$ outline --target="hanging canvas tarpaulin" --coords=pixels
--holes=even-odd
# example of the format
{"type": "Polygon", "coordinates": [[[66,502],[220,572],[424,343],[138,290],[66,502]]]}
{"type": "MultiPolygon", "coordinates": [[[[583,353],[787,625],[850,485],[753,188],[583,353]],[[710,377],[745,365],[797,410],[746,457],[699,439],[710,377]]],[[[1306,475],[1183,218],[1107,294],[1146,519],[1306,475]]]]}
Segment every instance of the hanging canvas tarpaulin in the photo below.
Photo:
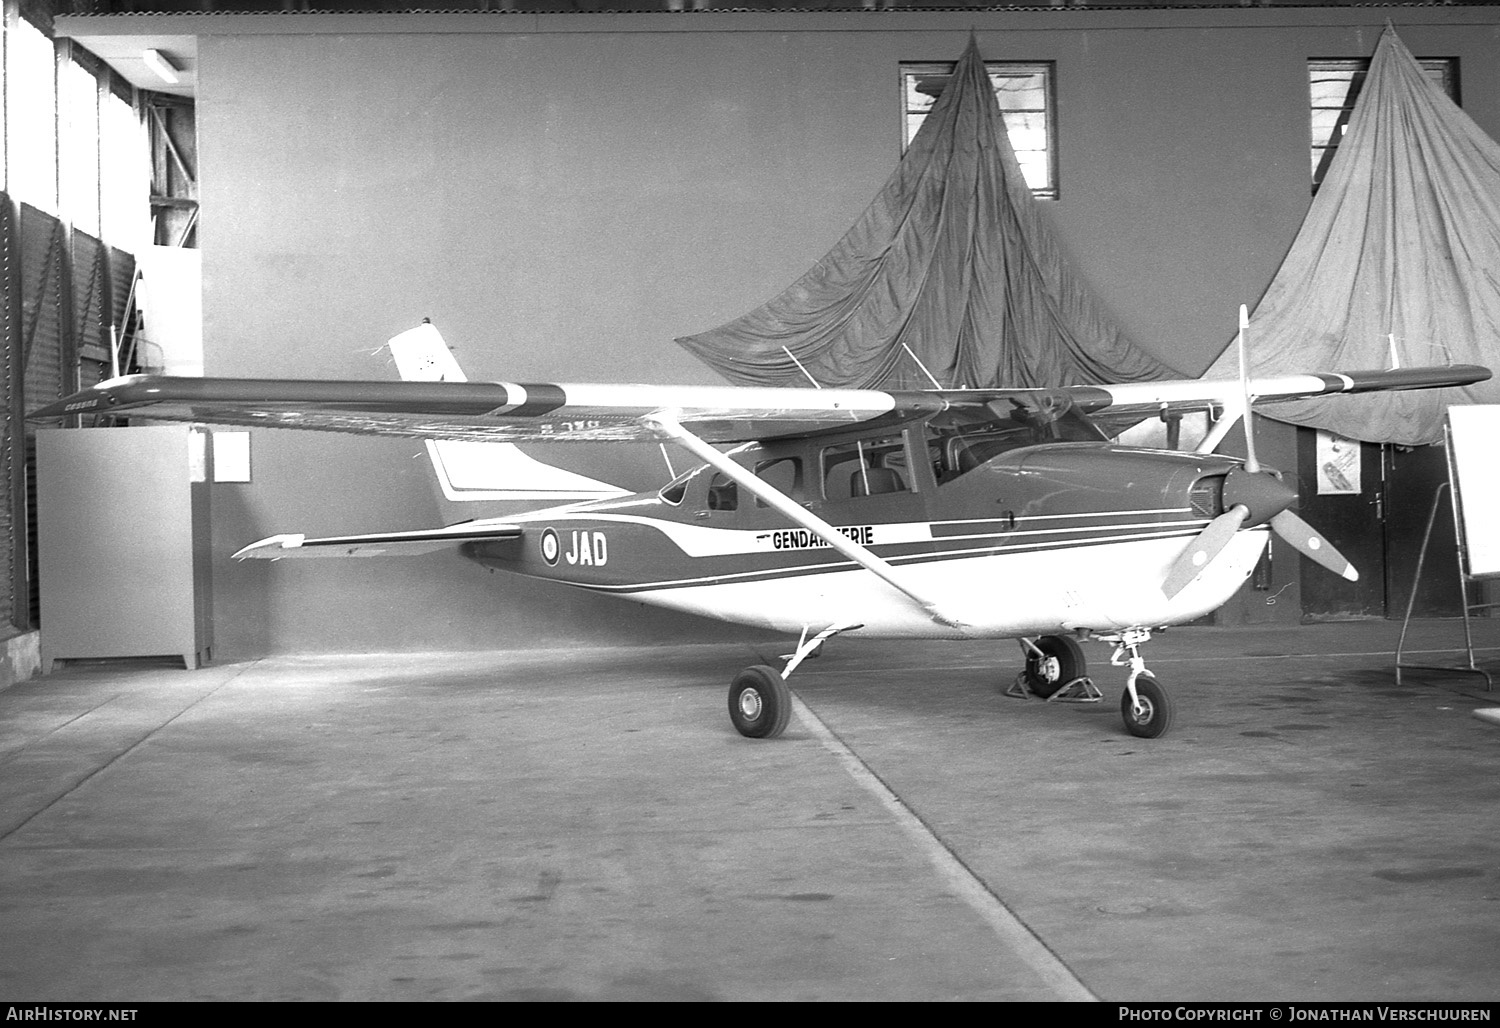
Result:
{"type": "Polygon", "coordinates": [[[677,341],[736,383],[764,385],[886,388],[962,387],[1051,386],[1172,378],[1176,373],[1126,339],[1067,266],[1023,178],[977,47],[973,41],[887,184],[839,243],[793,285],[763,306],[727,324],[677,341]]]}
{"type": "MultiPolygon", "coordinates": [[[[1252,369],[1261,376],[1318,370],[1380,369],[1400,365],[1463,363],[1500,367],[1500,148],[1431,80],[1388,25],[1379,43],[1347,129],[1299,233],[1274,280],[1249,320],[1252,369]]],[[[1441,441],[1446,407],[1455,404],[1500,402],[1500,379],[1471,386],[1433,391],[1375,393],[1353,398],[1309,400],[1261,408],[1265,416],[1365,441],[1417,445],[1441,441]]],[[[1205,379],[1236,375],[1237,357],[1232,345],[1204,375],[1205,379]]]]}

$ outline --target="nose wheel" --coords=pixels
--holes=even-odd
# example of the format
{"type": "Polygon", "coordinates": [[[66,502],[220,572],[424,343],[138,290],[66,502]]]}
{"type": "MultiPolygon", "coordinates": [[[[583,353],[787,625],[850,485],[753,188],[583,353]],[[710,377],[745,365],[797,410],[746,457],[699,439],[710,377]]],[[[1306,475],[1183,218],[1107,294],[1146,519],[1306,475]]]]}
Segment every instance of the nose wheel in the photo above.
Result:
{"type": "Polygon", "coordinates": [[[1150,631],[1145,629],[1131,629],[1114,636],[1099,636],[1105,641],[1114,643],[1115,649],[1110,664],[1130,668],[1121,702],[1122,717],[1127,730],[1131,735],[1142,738],[1157,738],[1165,734],[1171,726],[1174,711],[1171,699],[1152,672],[1147,669],[1138,648],[1150,639],[1150,631]]]}

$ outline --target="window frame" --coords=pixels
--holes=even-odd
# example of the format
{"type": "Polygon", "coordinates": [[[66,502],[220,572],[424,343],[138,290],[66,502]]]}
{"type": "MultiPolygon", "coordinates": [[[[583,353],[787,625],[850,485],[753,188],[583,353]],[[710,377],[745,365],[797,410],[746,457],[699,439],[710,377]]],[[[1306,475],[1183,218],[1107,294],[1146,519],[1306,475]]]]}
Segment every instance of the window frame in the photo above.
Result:
{"type": "MultiPolygon", "coordinates": [[[[1309,131],[1312,193],[1316,195],[1346,130],[1348,122],[1371,65],[1371,58],[1308,58],[1307,65],[1309,105],[1309,131]],[[1327,102],[1328,96],[1320,96],[1320,76],[1325,83],[1333,77],[1348,79],[1337,106],[1327,102]],[[1320,121],[1329,123],[1325,134],[1320,121]]],[[[1456,104],[1461,103],[1459,88],[1459,59],[1455,57],[1417,58],[1417,62],[1429,79],[1435,81],[1456,104]]]]}
{"type": "MultiPolygon", "coordinates": [[[[1033,196],[1039,199],[1055,200],[1059,198],[1057,117],[1056,112],[1056,61],[995,60],[983,62],[1000,107],[1008,138],[1019,161],[1022,154],[1042,154],[1040,161],[1022,161],[1022,168],[1033,196]],[[1016,80],[1038,78],[1043,98],[1041,108],[1009,106],[1001,96],[1004,79],[1016,80]],[[1042,147],[1016,147],[1017,123],[1024,115],[1036,115],[1044,138],[1042,147]],[[1038,184],[1030,172],[1040,166],[1045,180],[1038,184]]],[[[911,101],[916,88],[913,80],[922,77],[951,77],[958,63],[951,61],[901,61],[900,66],[900,98],[902,122],[902,154],[906,150],[937,97],[933,97],[924,111],[914,108],[911,101]]]]}

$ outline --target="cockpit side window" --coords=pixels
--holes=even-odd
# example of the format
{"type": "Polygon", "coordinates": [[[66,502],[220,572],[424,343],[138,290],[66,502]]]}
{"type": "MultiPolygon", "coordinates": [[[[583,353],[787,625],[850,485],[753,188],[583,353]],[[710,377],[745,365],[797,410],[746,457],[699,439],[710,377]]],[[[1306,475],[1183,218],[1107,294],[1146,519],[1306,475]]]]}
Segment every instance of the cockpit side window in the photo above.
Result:
{"type": "Polygon", "coordinates": [[[836,502],[885,494],[910,492],[913,487],[903,435],[897,435],[841,443],[824,448],[821,453],[824,498],[836,502]]]}
{"type": "Polygon", "coordinates": [[[707,505],[709,510],[720,511],[733,511],[738,509],[738,484],[720,471],[714,475],[708,488],[707,505]]]}
{"type": "MultiPolygon", "coordinates": [[[[755,474],[774,488],[794,501],[799,502],[804,501],[805,491],[803,476],[803,463],[801,457],[784,457],[761,461],[755,465],[755,474]]],[[[764,500],[757,498],[757,505],[763,507],[767,506],[764,500]]]]}

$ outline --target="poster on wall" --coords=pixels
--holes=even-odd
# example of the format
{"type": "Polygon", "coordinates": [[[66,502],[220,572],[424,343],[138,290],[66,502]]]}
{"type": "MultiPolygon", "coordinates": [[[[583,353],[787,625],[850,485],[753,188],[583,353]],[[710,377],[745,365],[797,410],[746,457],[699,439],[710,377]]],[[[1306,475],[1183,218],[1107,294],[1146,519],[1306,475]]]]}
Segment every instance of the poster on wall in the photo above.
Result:
{"type": "Polygon", "coordinates": [[[1320,429],[1316,435],[1317,494],[1324,495],[1357,494],[1361,493],[1361,443],[1320,429]]]}

